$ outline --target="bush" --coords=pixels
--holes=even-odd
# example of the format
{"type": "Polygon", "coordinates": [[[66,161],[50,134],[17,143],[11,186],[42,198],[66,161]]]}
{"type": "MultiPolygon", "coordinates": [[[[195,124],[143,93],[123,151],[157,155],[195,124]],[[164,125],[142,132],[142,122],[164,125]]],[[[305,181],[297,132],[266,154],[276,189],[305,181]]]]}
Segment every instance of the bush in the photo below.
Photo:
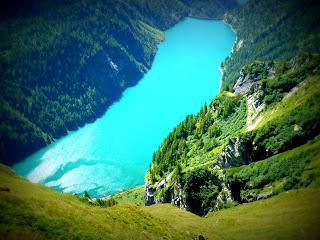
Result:
{"type": "Polygon", "coordinates": [[[117,204],[117,201],[113,198],[109,198],[105,199],[97,198],[96,201],[96,205],[100,206],[101,207],[109,207],[113,206],[117,204]]]}
{"type": "Polygon", "coordinates": [[[206,168],[199,168],[193,171],[185,173],[182,177],[182,187],[186,195],[186,202],[188,206],[188,210],[196,214],[200,215],[204,215],[209,212],[213,208],[215,204],[216,198],[221,190],[221,186],[219,181],[216,175],[206,168]]]}
{"type": "Polygon", "coordinates": [[[274,194],[278,194],[284,190],[288,190],[300,186],[306,187],[311,183],[313,178],[311,174],[304,175],[304,170],[308,163],[313,160],[318,152],[320,141],[309,141],[311,142],[298,148],[292,150],[255,163],[235,168],[228,168],[225,175],[227,183],[229,183],[231,187],[233,196],[236,200],[239,200],[249,193],[253,193],[258,194],[264,187],[268,185],[272,186],[274,194]]]}

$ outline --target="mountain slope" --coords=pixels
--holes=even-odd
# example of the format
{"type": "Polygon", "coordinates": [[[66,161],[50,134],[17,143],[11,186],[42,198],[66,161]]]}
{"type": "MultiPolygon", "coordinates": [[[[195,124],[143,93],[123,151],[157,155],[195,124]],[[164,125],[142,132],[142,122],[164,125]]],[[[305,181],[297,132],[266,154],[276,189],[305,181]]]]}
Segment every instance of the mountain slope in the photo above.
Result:
{"type": "Polygon", "coordinates": [[[227,13],[225,17],[226,22],[230,24],[237,33],[237,40],[233,53],[223,64],[224,73],[222,81],[222,90],[232,91],[234,84],[240,76],[239,71],[243,66],[256,60],[288,60],[295,56],[301,52],[320,52],[320,20],[319,16],[320,6],[316,0],[309,0],[305,1],[301,0],[253,0],[246,3],[246,4],[227,13]]]}
{"type": "MultiPolygon", "coordinates": [[[[1,113],[0,136],[1,161],[10,164],[20,161],[24,157],[65,134],[70,130],[74,130],[86,123],[91,122],[103,114],[110,105],[121,97],[121,93],[127,88],[136,84],[146,71],[150,68],[157,49],[158,43],[164,39],[164,33],[158,29],[165,30],[189,14],[193,7],[199,9],[197,1],[186,1],[188,5],[178,0],[170,1],[123,1],[117,0],[95,1],[81,0],[52,1],[48,0],[42,1],[32,0],[28,6],[20,1],[2,1],[4,12],[0,22],[0,109],[1,113]]],[[[223,13],[236,5],[235,1],[207,0],[205,4],[214,10],[214,17],[222,17],[223,13]]],[[[206,9],[198,14],[209,14],[206,9]]]]}
{"type": "Polygon", "coordinates": [[[244,67],[241,72],[241,76],[235,86],[235,93],[222,92],[208,105],[203,106],[199,113],[193,116],[188,116],[168,135],[155,153],[149,170],[145,178],[145,203],[149,205],[155,203],[172,203],[200,215],[204,215],[209,211],[233,206],[234,204],[253,201],[262,198],[266,198],[292,188],[308,186],[313,180],[314,176],[306,176],[302,173],[314,156],[319,159],[320,148],[317,144],[310,148],[306,147],[298,148],[292,153],[288,151],[302,145],[319,135],[320,114],[318,104],[320,100],[319,86],[320,82],[319,66],[320,58],[318,54],[303,54],[287,62],[255,62],[244,67]],[[251,164],[248,168],[244,167],[242,172],[242,165],[251,164]],[[233,172],[229,169],[233,167],[239,167],[233,172]]]}
{"type": "Polygon", "coordinates": [[[74,196],[53,191],[46,187],[31,183],[17,176],[5,166],[0,165],[0,180],[1,184],[0,199],[0,238],[3,239],[106,239],[159,239],[160,237],[167,238],[183,239],[183,234],[179,233],[163,221],[155,218],[144,212],[140,208],[133,206],[117,206],[105,209],[106,208],[94,207],[89,205],[79,197],[74,196]]]}
{"type": "Polygon", "coordinates": [[[237,40],[232,53],[221,66],[223,71],[222,84],[222,92],[208,105],[203,105],[198,114],[188,116],[167,136],[154,154],[152,162],[145,178],[145,205],[169,202],[200,215],[204,215],[211,211],[233,206],[238,203],[249,202],[269,197],[285,190],[308,186],[313,180],[313,176],[303,174],[314,155],[318,157],[319,151],[318,144],[311,148],[298,147],[320,135],[319,89],[320,73],[319,17],[317,13],[320,5],[315,1],[289,1],[267,0],[257,1],[253,0],[225,14],[225,19],[237,33],[237,40]]]}
{"type": "Polygon", "coordinates": [[[318,228],[320,207],[316,200],[320,197],[318,188],[308,188],[306,189],[292,190],[266,200],[262,200],[252,203],[243,204],[233,208],[221,210],[217,212],[211,213],[206,217],[202,218],[177,208],[171,205],[154,205],[146,208],[146,211],[155,217],[168,221],[170,225],[176,229],[186,233],[192,234],[201,235],[210,239],[253,239],[263,239],[318,239],[320,235],[318,228]]]}
{"type": "Polygon", "coordinates": [[[169,205],[156,205],[149,207],[139,207],[131,205],[118,205],[107,208],[102,208],[87,204],[84,198],[56,192],[46,187],[31,183],[17,176],[7,167],[0,165],[0,239],[123,239],[193,239],[197,236],[201,235],[207,238],[238,239],[316,239],[320,234],[317,230],[320,210],[318,202],[320,195],[320,188],[308,188],[286,192],[270,199],[243,205],[211,214],[205,218],[201,218],[193,214],[169,205]]]}

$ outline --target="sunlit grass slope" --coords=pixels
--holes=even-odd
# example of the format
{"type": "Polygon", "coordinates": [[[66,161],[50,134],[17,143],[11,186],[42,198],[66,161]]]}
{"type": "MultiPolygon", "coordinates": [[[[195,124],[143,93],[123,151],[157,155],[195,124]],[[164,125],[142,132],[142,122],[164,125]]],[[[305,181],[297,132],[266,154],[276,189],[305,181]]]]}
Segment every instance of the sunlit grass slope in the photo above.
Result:
{"type": "Polygon", "coordinates": [[[140,208],[132,205],[119,205],[108,208],[103,208],[92,206],[80,201],[78,197],[72,195],[55,192],[46,187],[31,183],[17,176],[9,169],[0,164],[0,239],[161,239],[185,239],[184,235],[179,233],[164,221],[154,217],[144,211],[140,208]]]}
{"type": "Polygon", "coordinates": [[[168,221],[168,224],[180,231],[187,233],[191,236],[195,234],[202,235],[210,239],[272,239],[320,239],[320,231],[319,227],[320,219],[320,206],[319,202],[320,196],[320,188],[305,188],[282,193],[276,196],[266,200],[262,200],[251,203],[243,204],[236,207],[214,212],[203,218],[182,210],[170,205],[154,205],[150,207],[145,207],[145,211],[152,214],[155,217],[168,221]]]}
{"type": "MultiPolygon", "coordinates": [[[[192,239],[200,234],[209,239],[320,239],[320,232],[318,226],[320,219],[320,190],[317,186],[282,193],[272,198],[242,205],[210,214],[206,217],[202,218],[191,213],[177,208],[168,204],[160,204],[148,207],[121,204],[107,208],[102,208],[95,206],[91,206],[83,202],[77,197],[69,194],[59,193],[42,186],[31,183],[17,176],[8,168],[1,164],[0,169],[0,239],[192,239]]],[[[141,188],[130,190],[133,194],[138,190],[141,196],[141,188]]],[[[131,194],[125,194],[129,203],[131,194]]]]}
{"type": "Polygon", "coordinates": [[[144,186],[137,186],[115,194],[112,197],[117,203],[122,204],[130,204],[143,205],[144,203],[144,186]]]}
{"type": "MultiPolygon", "coordinates": [[[[320,239],[320,201],[320,139],[316,138],[308,143],[291,150],[276,155],[267,159],[245,166],[232,169],[232,171],[242,171],[243,178],[252,180],[248,183],[251,188],[255,187],[254,182],[257,182],[262,189],[264,185],[258,182],[264,178],[267,188],[274,184],[278,190],[274,193],[283,192],[268,199],[244,204],[231,208],[209,213],[206,217],[202,218],[189,212],[183,211],[171,205],[161,205],[157,204],[150,207],[145,207],[145,211],[160,219],[167,220],[168,224],[183,232],[192,236],[200,234],[211,239],[320,239]],[[281,172],[285,171],[285,168],[296,167],[298,172],[299,162],[307,161],[301,170],[300,177],[301,182],[310,182],[309,188],[302,188],[284,192],[283,183],[287,178],[281,178],[281,172]]],[[[243,180],[243,184],[247,183],[243,180]]]]}

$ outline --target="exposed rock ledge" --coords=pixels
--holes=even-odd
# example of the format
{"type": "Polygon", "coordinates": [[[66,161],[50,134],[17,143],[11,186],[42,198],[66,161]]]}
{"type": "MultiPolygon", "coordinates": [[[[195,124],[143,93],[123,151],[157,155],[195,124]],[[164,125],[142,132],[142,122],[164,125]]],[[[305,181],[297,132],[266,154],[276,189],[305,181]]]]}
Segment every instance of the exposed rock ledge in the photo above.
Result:
{"type": "Polygon", "coordinates": [[[247,94],[252,91],[252,87],[255,82],[259,80],[263,77],[272,77],[276,74],[275,73],[274,65],[271,63],[260,62],[262,63],[255,63],[249,66],[247,66],[240,71],[240,76],[233,88],[235,93],[238,94],[247,94]]]}
{"type": "Polygon", "coordinates": [[[181,186],[180,181],[176,180],[175,180],[173,184],[169,184],[170,179],[171,180],[173,173],[171,173],[164,179],[154,185],[149,184],[147,183],[145,184],[144,193],[144,202],[145,206],[147,206],[159,203],[170,203],[175,205],[179,207],[180,208],[185,209],[187,208],[186,199],[186,195],[181,186]],[[169,188],[166,194],[162,196],[157,196],[157,192],[158,192],[162,190],[166,190],[164,189],[169,188]]]}
{"type": "Polygon", "coordinates": [[[262,119],[259,115],[265,107],[263,101],[265,94],[265,88],[264,84],[258,81],[262,78],[275,77],[275,71],[274,64],[270,62],[269,63],[261,62],[260,63],[256,63],[247,66],[240,71],[240,76],[236,83],[234,87],[234,92],[237,94],[246,94],[247,98],[248,110],[247,121],[246,126],[247,124],[247,131],[253,130],[262,119]]]}

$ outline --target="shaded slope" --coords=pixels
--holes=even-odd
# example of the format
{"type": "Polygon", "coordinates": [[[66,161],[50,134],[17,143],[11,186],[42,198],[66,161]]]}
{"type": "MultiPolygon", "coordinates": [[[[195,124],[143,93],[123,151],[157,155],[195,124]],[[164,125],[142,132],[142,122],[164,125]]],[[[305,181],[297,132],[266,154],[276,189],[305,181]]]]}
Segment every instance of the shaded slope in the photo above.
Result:
{"type": "MultiPolygon", "coordinates": [[[[32,0],[28,6],[20,0],[0,2],[4,12],[0,21],[0,106],[1,110],[0,127],[0,147],[1,151],[0,160],[10,165],[19,161],[41,147],[64,135],[70,130],[74,130],[102,115],[111,104],[120,98],[123,91],[127,88],[136,84],[143,75],[150,68],[156,52],[158,43],[164,39],[164,33],[158,29],[164,30],[172,26],[183,18],[189,15],[192,6],[197,7],[197,1],[191,1],[188,6],[178,0],[170,1],[123,1],[119,0],[93,1],[84,0],[80,1],[70,0],[53,1],[49,0],[42,1],[32,0]]],[[[216,9],[215,16],[221,17],[226,10],[236,6],[235,1],[207,0],[206,2],[210,8],[216,9]]],[[[203,14],[208,10],[204,9],[203,14]]]]}
{"type": "Polygon", "coordinates": [[[239,73],[242,67],[247,64],[256,60],[286,60],[292,58],[300,52],[320,52],[320,46],[319,42],[320,34],[320,29],[319,18],[320,4],[315,0],[258,0],[249,1],[244,5],[231,11],[226,14],[225,19],[233,28],[237,33],[237,42],[235,46],[233,54],[223,63],[224,71],[224,75],[222,81],[222,90],[231,91],[240,74],[239,73]]]}

